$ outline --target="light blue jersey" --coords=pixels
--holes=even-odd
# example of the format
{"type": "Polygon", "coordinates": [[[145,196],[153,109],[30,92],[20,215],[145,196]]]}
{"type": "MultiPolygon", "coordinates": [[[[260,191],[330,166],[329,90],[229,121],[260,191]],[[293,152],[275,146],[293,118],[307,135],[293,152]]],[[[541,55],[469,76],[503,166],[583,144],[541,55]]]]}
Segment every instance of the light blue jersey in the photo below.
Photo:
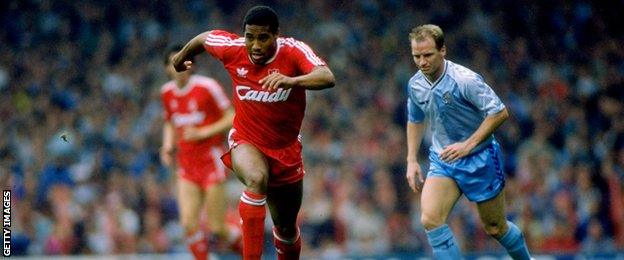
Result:
{"type": "MultiPolygon", "coordinates": [[[[431,83],[421,71],[417,72],[409,81],[407,106],[408,110],[408,120],[415,123],[422,122],[427,118],[433,137],[431,150],[439,155],[445,146],[468,139],[478,128],[486,116],[502,111],[505,107],[501,100],[485,82],[480,75],[458,64],[445,60],[443,75],[435,82],[431,83]]],[[[487,146],[494,140],[491,136],[473,149],[473,153],[481,150],[487,146]]]]}
{"type": "Polygon", "coordinates": [[[445,162],[440,159],[439,155],[445,146],[468,139],[478,128],[487,116],[502,111],[505,107],[499,98],[489,86],[485,83],[480,75],[458,64],[445,60],[443,75],[433,84],[420,72],[416,73],[409,81],[408,90],[408,120],[415,123],[422,122],[427,118],[432,132],[432,144],[429,157],[430,164],[427,177],[441,176],[453,179],[461,190],[470,201],[481,202],[492,198],[501,192],[505,184],[504,175],[502,171],[502,155],[498,144],[492,135],[472,150],[470,154],[453,162],[445,162]]]}
{"type": "MultiPolygon", "coordinates": [[[[506,108],[500,99],[478,74],[460,65],[444,59],[444,69],[442,74],[436,82],[431,83],[421,71],[417,72],[408,82],[408,120],[413,123],[419,123],[428,120],[432,134],[432,144],[429,155],[429,167],[426,177],[447,178],[452,179],[468,200],[478,203],[490,200],[502,192],[505,185],[505,177],[502,170],[502,153],[499,145],[492,135],[488,137],[467,155],[451,162],[443,161],[439,156],[445,147],[454,143],[464,141],[474,134],[487,116],[501,112],[506,108]]],[[[434,258],[441,259],[460,259],[461,255],[453,234],[447,224],[427,231],[427,237],[433,249],[434,258]]],[[[513,259],[531,259],[524,239],[520,229],[508,221],[508,231],[501,237],[497,238],[513,259]]],[[[503,213],[502,208],[499,213],[503,213]]]]}

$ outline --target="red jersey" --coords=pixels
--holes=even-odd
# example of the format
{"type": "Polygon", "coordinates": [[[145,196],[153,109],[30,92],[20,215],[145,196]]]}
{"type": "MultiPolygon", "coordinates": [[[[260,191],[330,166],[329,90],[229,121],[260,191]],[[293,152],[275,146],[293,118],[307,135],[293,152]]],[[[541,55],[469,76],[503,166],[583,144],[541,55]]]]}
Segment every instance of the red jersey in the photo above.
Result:
{"type": "Polygon", "coordinates": [[[183,127],[190,126],[201,127],[216,122],[224,115],[224,111],[228,109],[231,104],[219,83],[215,80],[208,77],[196,75],[192,75],[184,88],[179,88],[174,81],[170,81],[163,85],[161,89],[161,100],[163,105],[164,115],[164,119],[170,122],[174,127],[179,154],[192,153],[196,153],[204,151],[209,151],[212,146],[223,146],[225,139],[224,135],[215,135],[203,140],[190,142],[183,139],[183,127]]]}
{"type": "Polygon", "coordinates": [[[235,34],[219,30],[214,30],[208,33],[203,45],[206,51],[223,63],[230,76],[233,83],[233,99],[236,112],[233,124],[238,133],[254,144],[269,148],[280,148],[288,146],[297,140],[304,115],[306,100],[304,88],[278,89],[270,92],[262,89],[259,80],[274,72],[293,77],[310,73],[315,66],[324,66],[325,62],[318,57],[305,43],[291,38],[278,37],[276,53],[263,65],[254,64],[250,59],[245,46],[245,39],[235,34]]]}

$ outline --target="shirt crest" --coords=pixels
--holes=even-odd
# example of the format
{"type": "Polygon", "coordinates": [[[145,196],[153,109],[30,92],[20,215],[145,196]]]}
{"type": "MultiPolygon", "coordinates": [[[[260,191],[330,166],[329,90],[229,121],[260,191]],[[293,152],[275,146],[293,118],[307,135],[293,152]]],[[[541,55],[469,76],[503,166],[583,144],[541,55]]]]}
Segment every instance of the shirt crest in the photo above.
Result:
{"type": "Polygon", "coordinates": [[[451,93],[449,92],[451,91],[448,91],[443,94],[443,102],[446,104],[450,104],[452,102],[453,98],[451,93]]]}

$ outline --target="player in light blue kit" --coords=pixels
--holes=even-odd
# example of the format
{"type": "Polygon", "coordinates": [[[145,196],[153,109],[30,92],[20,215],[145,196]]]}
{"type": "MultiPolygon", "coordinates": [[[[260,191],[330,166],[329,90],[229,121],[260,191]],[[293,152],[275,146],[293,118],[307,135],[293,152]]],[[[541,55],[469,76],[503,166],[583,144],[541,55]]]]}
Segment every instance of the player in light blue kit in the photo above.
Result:
{"type": "Polygon", "coordinates": [[[408,112],[407,135],[408,152],[406,177],[411,188],[416,192],[421,192],[421,220],[436,259],[461,259],[461,254],[452,232],[446,223],[447,218],[453,207],[462,194],[477,205],[480,218],[484,225],[486,233],[498,240],[513,259],[531,259],[520,228],[505,219],[503,190],[505,182],[500,148],[492,134],[508,117],[507,110],[499,98],[478,74],[462,66],[445,59],[446,51],[443,32],[437,25],[429,25],[416,26],[409,35],[412,56],[419,70],[410,80],[408,86],[408,112]],[[417,156],[425,128],[425,118],[427,118],[432,134],[432,144],[429,157],[430,166],[425,179],[419,165],[417,156]]]}

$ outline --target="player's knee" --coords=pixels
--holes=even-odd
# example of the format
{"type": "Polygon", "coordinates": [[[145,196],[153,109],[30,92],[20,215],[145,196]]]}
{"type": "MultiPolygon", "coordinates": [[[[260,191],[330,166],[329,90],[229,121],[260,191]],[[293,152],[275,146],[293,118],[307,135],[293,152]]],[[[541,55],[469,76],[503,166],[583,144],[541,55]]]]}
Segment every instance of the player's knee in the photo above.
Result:
{"type": "Polygon", "coordinates": [[[255,172],[246,174],[244,178],[245,184],[246,187],[252,191],[260,193],[264,193],[266,189],[268,181],[268,173],[259,171],[255,172]]]}
{"type": "Polygon", "coordinates": [[[443,225],[445,224],[444,220],[440,217],[433,216],[429,214],[424,214],[424,212],[421,216],[421,222],[425,229],[427,230],[431,230],[443,225]]]}
{"type": "Polygon", "coordinates": [[[504,222],[500,223],[494,222],[490,222],[492,223],[485,223],[484,228],[486,234],[495,238],[499,238],[503,236],[506,231],[506,223],[504,222]]]}

